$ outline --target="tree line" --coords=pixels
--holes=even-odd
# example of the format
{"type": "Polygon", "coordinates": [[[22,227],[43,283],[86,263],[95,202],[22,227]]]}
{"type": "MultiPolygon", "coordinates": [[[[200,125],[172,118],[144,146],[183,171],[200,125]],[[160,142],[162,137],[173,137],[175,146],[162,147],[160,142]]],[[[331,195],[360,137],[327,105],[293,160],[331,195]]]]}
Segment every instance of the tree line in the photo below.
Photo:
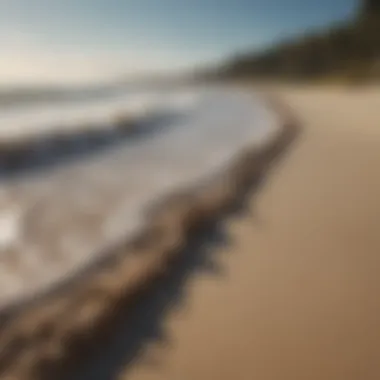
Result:
{"type": "Polygon", "coordinates": [[[380,78],[380,0],[365,0],[360,3],[357,13],[354,18],[338,25],[334,25],[325,30],[312,34],[307,35],[288,41],[281,42],[268,48],[264,51],[244,54],[231,60],[217,69],[217,76],[228,77],[256,77],[261,79],[270,78],[297,80],[339,76],[355,79],[365,79],[380,78]]]}

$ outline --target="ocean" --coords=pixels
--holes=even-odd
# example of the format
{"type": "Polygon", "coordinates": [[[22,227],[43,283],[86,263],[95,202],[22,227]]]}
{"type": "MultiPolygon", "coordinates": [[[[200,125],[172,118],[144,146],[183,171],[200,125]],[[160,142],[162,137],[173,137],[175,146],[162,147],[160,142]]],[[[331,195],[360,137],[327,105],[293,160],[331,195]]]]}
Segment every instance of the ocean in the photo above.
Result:
{"type": "Polygon", "coordinates": [[[242,149],[265,142],[278,128],[278,119],[255,94],[218,86],[172,86],[164,88],[144,85],[85,95],[82,91],[72,98],[66,94],[62,96],[66,99],[41,100],[3,106],[0,110],[0,135],[3,142],[25,139],[37,152],[44,149],[38,142],[46,142],[45,136],[63,134],[75,136],[65,146],[57,145],[45,155],[32,155],[19,167],[4,169],[0,178],[0,284],[0,308],[43,291],[86,267],[95,260],[110,246],[127,237],[134,237],[148,221],[149,210],[163,197],[182,189],[200,185],[222,171],[242,149]],[[117,127],[118,115],[126,115],[136,127],[136,133],[129,134],[117,127]],[[94,130],[102,132],[97,134],[105,141],[95,142],[89,138],[94,130]]]}

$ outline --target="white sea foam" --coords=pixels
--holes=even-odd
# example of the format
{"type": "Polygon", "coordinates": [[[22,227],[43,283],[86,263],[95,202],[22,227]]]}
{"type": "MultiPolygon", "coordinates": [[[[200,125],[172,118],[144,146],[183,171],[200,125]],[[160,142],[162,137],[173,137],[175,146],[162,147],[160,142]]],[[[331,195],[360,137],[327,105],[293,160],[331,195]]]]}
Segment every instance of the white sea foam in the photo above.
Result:
{"type": "Polygon", "coordinates": [[[196,98],[200,94],[195,91],[187,90],[179,91],[175,94],[144,90],[135,93],[127,92],[108,98],[107,97],[85,101],[79,101],[75,103],[55,103],[17,108],[1,109],[0,114],[0,139],[4,140],[22,138],[54,132],[58,130],[63,130],[67,132],[84,129],[111,128],[116,116],[121,114],[135,118],[142,117],[153,112],[185,108],[196,102],[196,98]]]}
{"type": "Polygon", "coordinates": [[[20,235],[21,227],[21,211],[17,208],[9,208],[4,210],[0,210],[0,253],[5,250],[11,247],[18,242],[21,237],[20,235]]]}
{"type": "MultiPolygon", "coordinates": [[[[220,170],[242,149],[255,143],[260,144],[277,130],[278,122],[276,115],[267,110],[259,100],[250,94],[224,89],[192,89],[160,93],[156,92],[134,95],[104,104],[71,106],[70,110],[65,109],[67,120],[78,121],[80,115],[94,118],[105,117],[116,110],[132,110],[139,115],[157,109],[169,113],[174,110],[180,115],[174,119],[167,117],[165,128],[160,128],[158,133],[148,134],[138,141],[130,140],[112,149],[62,167],[1,184],[0,189],[5,193],[17,193],[16,200],[24,213],[0,215],[0,244],[5,246],[16,239],[24,239],[17,253],[21,259],[20,267],[7,277],[10,282],[3,280],[0,290],[0,305],[41,290],[90,262],[100,253],[100,247],[105,247],[127,234],[132,235],[145,223],[144,213],[153,202],[165,195],[209,177],[220,170]],[[22,236],[18,233],[21,225],[24,230],[22,236]],[[25,281],[27,275],[34,280],[25,281]]],[[[34,118],[21,115],[18,120],[24,120],[26,129],[33,130],[37,122],[51,122],[60,115],[55,105],[48,110],[42,108],[34,118]]],[[[8,115],[1,119],[15,122],[17,115],[8,115]]],[[[7,271],[6,263],[0,260],[0,272],[7,271]]]]}

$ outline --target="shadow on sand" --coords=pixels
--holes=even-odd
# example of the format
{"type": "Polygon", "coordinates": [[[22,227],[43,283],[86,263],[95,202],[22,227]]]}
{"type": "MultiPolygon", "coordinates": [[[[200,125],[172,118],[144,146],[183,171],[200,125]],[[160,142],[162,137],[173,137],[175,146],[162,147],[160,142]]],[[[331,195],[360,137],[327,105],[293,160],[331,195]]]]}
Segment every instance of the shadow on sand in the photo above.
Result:
{"type": "Polygon", "coordinates": [[[133,363],[140,359],[144,359],[144,364],[151,366],[159,365],[153,358],[143,356],[147,347],[152,344],[164,347],[171,345],[171,338],[166,332],[164,327],[165,319],[172,309],[183,307],[186,303],[189,280],[200,273],[206,273],[213,276],[227,276],[226,269],[221,266],[218,259],[218,248],[233,244],[223,225],[226,218],[233,215],[240,216],[251,212],[247,203],[259,192],[272,168],[285,154],[300,131],[298,126],[288,126],[291,132],[287,135],[269,151],[266,160],[270,161],[270,165],[265,165],[265,169],[249,181],[234,204],[213,222],[211,222],[202,228],[187,245],[166,277],[161,279],[142,297],[138,301],[133,310],[119,316],[117,328],[113,334],[91,352],[90,357],[67,376],[65,380],[117,380],[122,372],[125,377],[133,363]]]}

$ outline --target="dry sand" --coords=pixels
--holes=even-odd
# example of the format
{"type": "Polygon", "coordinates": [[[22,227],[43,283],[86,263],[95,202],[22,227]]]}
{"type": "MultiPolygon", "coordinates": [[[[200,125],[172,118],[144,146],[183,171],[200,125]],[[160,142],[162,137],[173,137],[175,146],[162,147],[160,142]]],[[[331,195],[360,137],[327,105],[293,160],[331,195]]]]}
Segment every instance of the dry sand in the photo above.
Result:
{"type": "MultiPolygon", "coordinates": [[[[380,90],[325,90],[288,88],[277,91],[295,111],[303,124],[303,134],[250,202],[249,213],[229,219],[224,227],[229,240],[222,247],[212,248],[213,271],[198,271],[187,280],[181,292],[180,306],[163,313],[157,333],[161,339],[150,336],[142,345],[142,360],[124,364],[124,370],[105,376],[93,374],[92,378],[115,378],[137,380],[191,380],[232,379],[237,380],[354,379],[367,380],[380,378],[380,305],[379,301],[380,277],[380,90]]],[[[155,318],[145,310],[145,318],[155,318]]],[[[171,297],[169,293],[160,296],[171,297]]]]}

